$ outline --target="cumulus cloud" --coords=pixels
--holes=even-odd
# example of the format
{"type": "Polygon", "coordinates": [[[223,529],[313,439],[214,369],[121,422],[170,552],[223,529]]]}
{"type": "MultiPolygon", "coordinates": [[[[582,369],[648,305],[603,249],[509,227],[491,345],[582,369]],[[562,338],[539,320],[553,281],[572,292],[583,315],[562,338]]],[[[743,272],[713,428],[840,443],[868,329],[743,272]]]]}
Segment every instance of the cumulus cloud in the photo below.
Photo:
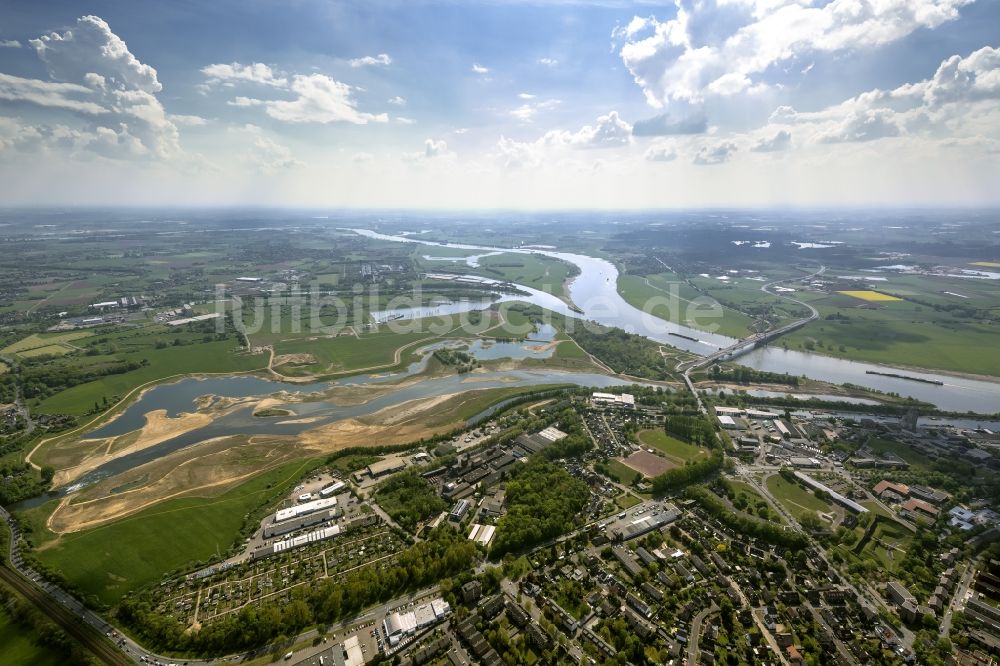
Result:
{"type": "Polygon", "coordinates": [[[31,103],[37,105],[70,110],[88,114],[100,114],[108,112],[105,107],[91,100],[97,97],[93,89],[84,85],[28,79],[0,73],[0,99],[31,103]]]}
{"type": "Polygon", "coordinates": [[[541,142],[551,145],[563,145],[582,148],[602,148],[626,145],[631,142],[632,126],[622,119],[616,111],[611,111],[608,115],[600,116],[594,126],[587,125],[575,132],[555,130],[548,132],[542,137],[541,142]]]}
{"type": "Polygon", "coordinates": [[[662,162],[668,162],[676,160],[678,155],[673,146],[665,143],[658,143],[649,147],[643,156],[647,161],[662,162]]]}
{"type": "Polygon", "coordinates": [[[262,63],[253,63],[246,65],[236,62],[228,64],[212,64],[202,68],[201,72],[207,77],[206,84],[211,85],[222,83],[226,84],[240,82],[252,83],[284,88],[288,82],[287,78],[283,76],[277,76],[270,66],[262,63]]]}
{"type": "Polygon", "coordinates": [[[550,130],[534,141],[522,142],[502,136],[498,142],[493,157],[506,168],[517,168],[537,166],[546,160],[551,153],[572,149],[587,149],[610,148],[626,146],[632,142],[632,127],[618,115],[617,111],[611,111],[606,115],[599,117],[594,125],[587,125],[576,131],[558,130],[550,130]]]}
{"type": "Polygon", "coordinates": [[[471,71],[477,74],[487,74],[490,70],[488,68],[477,63],[474,63],[471,68],[471,71]]]}
{"type": "Polygon", "coordinates": [[[559,61],[553,58],[544,57],[540,58],[536,61],[539,64],[550,67],[557,65],[559,61]]]}
{"type": "Polygon", "coordinates": [[[715,165],[723,163],[729,160],[737,151],[737,147],[735,143],[729,142],[725,142],[714,145],[702,147],[695,155],[692,162],[697,165],[715,165]]]}
{"type": "Polygon", "coordinates": [[[428,161],[455,157],[455,153],[449,150],[446,140],[437,140],[429,138],[425,140],[423,150],[418,152],[408,153],[403,156],[404,160],[410,162],[424,162],[428,161]]]}
{"type": "Polygon", "coordinates": [[[177,125],[167,114],[155,95],[163,90],[155,69],[139,60],[103,19],[95,16],[83,16],[68,30],[43,35],[29,42],[48,70],[49,80],[28,79],[0,73],[0,99],[10,102],[48,107],[64,114],[65,122],[36,128],[37,142],[18,142],[22,148],[36,147],[63,148],[81,157],[86,152],[112,158],[156,157],[167,158],[181,155],[177,125]]]}
{"type": "Polygon", "coordinates": [[[346,122],[354,124],[366,124],[370,122],[388,122],[388,115],[366,113],[358,110],[353,95],[354,87],[323,74],[279,76],[267,65],[260,63],[245,65],[235,62],[231,64],[215,64],[202,68],[202,72],[207,78],[206,84],[243,82],[265,85],[294,94],[294,99],[262,99],[243,95],[235,97],[226,104],[238,107],[264,107],[266,114],[275,119],[291,123],[323,123],[346,122]]]}
{"type": "Polygon", "coordinates": [[[395,119],[397,123],[405,125],[412,125],[416,123],[416,120],[408,117],[401,116],[397,116],[395,119]]]}
{"type": "Polygon", "coordinates": [[[835,0],[825,3],[814,3],[801,0],[673,0],[677,10],[675,18],[663,22],[653,17],[636,17],[626,26],[616,29],[613,36],[620,41],[620,57],[651,105],[658,108],[676,100],[699,101],[709,94],[724,96],[738,94],[759,84],[758,78],[772,66],[809,53],[843,51],[881,46],[902,38],[921,28],[934,28],[958,17],[960,8],[974,0],[835,0]]]}
{"type": "Polygon", "coordinates": [[[0,48],[19,48],[23,45],[17,40],[0,40],[0,48]]]}
{"type": "Polygon", "coordinates": [[[534,99],[537,95],[529,93],[523,92],[518,94],[518,98],[525,100],[530,100],[534,99]]]}
{"type": "Polygon", "coordinates": [[[349,63],[351,67],[356,68],[368,66],[388,66],[393,62],[391,57],[385,53],[381,53],[375,56],[365,56],[350,60],[349,63]]]}
{"type": "Polygon", "coordinates": [[[397,106],[405,106],[408,101],[404,98],[397,95],[387,100],[389,104],[397,106]]]}
{"type": "Polygon", "coordinates": [[[791,133],[786,130],[779,130],[774,136],[761,138],[749,149],[754,152],[774,152],[783,151],[789,148],[791,144],[791,133]]]}
{"type": "Polygon", "coordinates": [[[822,143],[863,142],[908,135],[944,136],[955,138],[983,134],[982,122],[984,110],[994,108],[1000,97],[1000,49],[985,47],[963,57],[954,55],[941,63],[932,77],[889,90],[874,89],[818,111],[800,112],[789,106],[778,107],[769,119],[770,125],[785,128],[804,126],[810,128],[812,141],[822,143]]]}
{"type": "Polygon", "coordinates": [[[291,100],[268,100],[245,97],[236,97],[228,103],[240,107],[262,106],[269,117],[289,123],[325,123],[344,122],[355,124],[366,124],[370,122],[388,123],[388,113],[374,114],[358,111],[352,92],[352,87],[322,74],[293,75],[287,90],[296,96],[291,100]]]}

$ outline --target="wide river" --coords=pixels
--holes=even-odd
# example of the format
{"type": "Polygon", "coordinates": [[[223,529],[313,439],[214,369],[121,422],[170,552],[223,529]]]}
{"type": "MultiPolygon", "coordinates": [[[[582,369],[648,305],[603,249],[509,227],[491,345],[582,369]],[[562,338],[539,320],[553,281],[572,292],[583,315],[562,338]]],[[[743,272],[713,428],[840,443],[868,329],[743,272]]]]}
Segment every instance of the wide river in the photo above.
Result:
{"type": "MultiPolygon", "coordinates": [[[[555,296],[529,287],[518,285],[528,296],[504,296],[502,300],[524,300],[567,316],[587,319],[643,335],[653,340],[702,355],[736,343],[735,339],[671,323],[626,303],[617,290],[618,270],[610,261],[585,255],[533,248],[508,248],[428,241],[411,237],[383,234],[365,229],[352,229],[356,233],[373,239],[486,252],[503,252],[544,255],[578,266],[579,274],[570,284],[569,293],[571,300],[583,313],[576,312],[555,296]],[[678,333],[694,340],[678,337],[678,333]]],[[[738,358],[740,364],[760,370],[791,374],[836,384],[849,383],[920,399],[946,410],[992,414],[1000,411],[1000,382],[982,381],[928,372],[894,369],[890,366],[844,360],[811,353],[765,346],[738,358]],[[938,385],[868,374],[867,371],[893,372],[943,383],[938,385]]],[[[469,302],[467,309],[489,307],[481,302],[469,302]]]]}

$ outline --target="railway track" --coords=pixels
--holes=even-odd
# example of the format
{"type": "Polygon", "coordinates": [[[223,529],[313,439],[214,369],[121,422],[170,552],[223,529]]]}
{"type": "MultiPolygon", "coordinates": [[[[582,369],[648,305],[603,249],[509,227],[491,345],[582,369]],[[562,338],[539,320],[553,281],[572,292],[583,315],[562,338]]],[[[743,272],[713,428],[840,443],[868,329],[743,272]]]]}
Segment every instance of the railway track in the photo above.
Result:
{"type": "Polygon", "coordinates": [[[14,589],[70,636],[82,645],[104,663],[110,666],[127,666],[133,663],[103,636],[53,599],[42,590],[31,584],[18,574],[4,565],[0,565],[0,579],[14,589]]]}

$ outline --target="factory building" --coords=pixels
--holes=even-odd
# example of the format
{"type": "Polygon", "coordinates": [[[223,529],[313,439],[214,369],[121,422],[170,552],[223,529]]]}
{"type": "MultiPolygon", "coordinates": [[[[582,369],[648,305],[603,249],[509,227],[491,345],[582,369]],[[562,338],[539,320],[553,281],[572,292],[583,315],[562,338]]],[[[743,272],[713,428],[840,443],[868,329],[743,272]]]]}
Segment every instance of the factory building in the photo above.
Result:
{"type": "Polygon", "coordinates": [[[401,638],[433,625],[441,621],[451,613],[450,605],[439,597],[428,603],[417,606],[414,610],[404,613],[394,612],[383,620],[383,629],[391,645],[397,644],[401,638]]]}
{"type": "Polygon", "coordinates": [[[284,509],[278,510],[275,514],[273,522],[276,524],[316,512],[334,508],[338,502],[335,497],[323,498],[308,502],[284,509]]]}

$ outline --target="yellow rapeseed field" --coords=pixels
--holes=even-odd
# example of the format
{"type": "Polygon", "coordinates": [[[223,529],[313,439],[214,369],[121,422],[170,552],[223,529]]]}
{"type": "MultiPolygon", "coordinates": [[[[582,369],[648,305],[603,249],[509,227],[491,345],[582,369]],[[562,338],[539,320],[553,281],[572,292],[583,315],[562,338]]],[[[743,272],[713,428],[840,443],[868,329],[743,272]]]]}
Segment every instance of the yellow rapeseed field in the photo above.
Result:
{"type": "Polygon", "coordinates": [[[972,262],[971,265],[983,267],[996,268],[1000,268],[1000,262],[981,261],[979,262],[972,262]]]}
{"type": "Polygon", "coordinates": [[[847,291],[839,291],[839,293],[867,301],[874,302],[901,301],[902,299],[886,294],[869,290],[849,290],[847,291]]]}

